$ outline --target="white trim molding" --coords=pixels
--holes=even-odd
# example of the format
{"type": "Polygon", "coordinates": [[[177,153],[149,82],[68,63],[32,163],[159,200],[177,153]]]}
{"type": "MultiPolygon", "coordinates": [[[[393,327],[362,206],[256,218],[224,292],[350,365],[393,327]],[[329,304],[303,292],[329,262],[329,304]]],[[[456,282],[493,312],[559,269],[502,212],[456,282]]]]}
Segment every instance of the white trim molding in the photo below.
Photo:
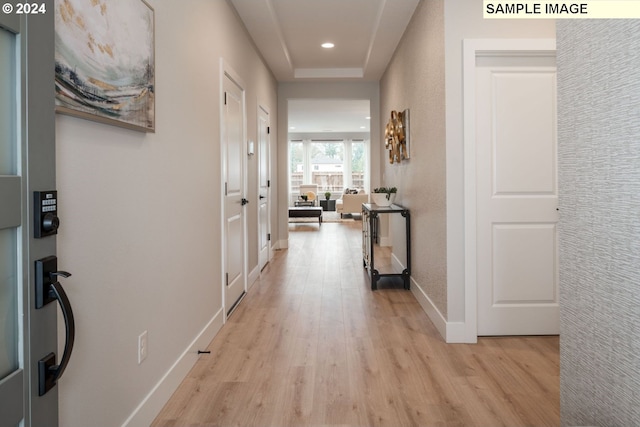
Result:
{"type": "Polygon", "coordinates": [[[165,374],[122,425],[122,427],[142,427],[150,425],[195,364],[199,357],[197,351],[203,349],[207,348],[213,339],[223,326],[224,320],[224,312],[221,308],[178,358],[165,374]]]}
{"type": "Polygon", "coordinates": [[[248,283],[247,287],[248,287],[247,291],[252,288],[255,283],[260,277],[260,270],[259,265],[257,265],[249,272],[248,279],[248,283]]]}
{"type": "Polygon", "coordinates": [[[411,280],[411,291],[442,337],[444,338],[446,343],[467,343],[465,333],[465,322],[448,322],[433,302],[412,277],[411,280]]]}
{"type": "Polygon", "coordinates": [[[456,335],[460,334],[461,342],[473,343],[477,342],[477,260],[476,239],[477,233],[476,214],[476,146],[475,142],[476,128],[475,122],[476,92],[476,58],[488,54],[494,56],[500,54],[511,54],[516,53],[528,56],[555,52],[556,48],[555,39],[465,39],[463,43],[463,116],[464,166],[465,176],[464,180],[465,256],[465,322],[455,323],[456,335]]]}

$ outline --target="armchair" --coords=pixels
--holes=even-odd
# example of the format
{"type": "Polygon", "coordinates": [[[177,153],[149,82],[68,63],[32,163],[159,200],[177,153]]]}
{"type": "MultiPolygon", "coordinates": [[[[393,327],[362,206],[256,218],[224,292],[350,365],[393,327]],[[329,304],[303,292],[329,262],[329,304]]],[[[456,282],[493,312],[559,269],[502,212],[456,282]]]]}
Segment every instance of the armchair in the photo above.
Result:
{"type": "Polygon", "coordinates": [[[369,203],[369,194],[366,193],[365,190],[360,190],[358,194],[353,194],[347,193],[343,194],[341,199],[336,200],[336,210],[342,218],[343,214],[362,213],[362,203],[369,203]]]}

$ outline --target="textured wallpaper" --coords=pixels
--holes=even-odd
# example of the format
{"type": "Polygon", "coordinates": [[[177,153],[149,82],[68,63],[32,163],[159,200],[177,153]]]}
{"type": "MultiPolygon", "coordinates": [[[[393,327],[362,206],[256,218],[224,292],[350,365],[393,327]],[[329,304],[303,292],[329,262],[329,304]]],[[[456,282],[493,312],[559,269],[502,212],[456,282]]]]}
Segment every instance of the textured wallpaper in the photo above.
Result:
{"type": "Polygon", "coordinates": [[[412,278],[426,293],[443,315],[447,318],[446,235],[446,170],[444,40],[444,0],[434,0],[420,3],[381,82],[380,97],[382,125],[386,124],[392,110],[410,110],[411,159],[400,164],[389,165],[388,154],[382,154],[383,185],[398,187],[396,202],[410,209],[411,217],[412,278]]]}
{"type": "Polygon", "coordinates": [[[557,25],[559,168],[560,190],[561,386],[561,412],[563,425],[622,426],[640,426],[640,20],[608,21],[585,20],[581,21],[559,21],[557,25]]]}

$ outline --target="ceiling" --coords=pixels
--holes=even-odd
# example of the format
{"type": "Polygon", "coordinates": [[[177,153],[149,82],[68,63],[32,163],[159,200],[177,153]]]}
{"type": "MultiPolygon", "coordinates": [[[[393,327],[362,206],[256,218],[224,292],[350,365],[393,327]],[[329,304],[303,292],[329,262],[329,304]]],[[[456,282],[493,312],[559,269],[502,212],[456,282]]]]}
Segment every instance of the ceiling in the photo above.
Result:
{"type": "Polygon", "coordinates": [[[419,0],[231,0],[258,49],[279,82],[353,80],[379,81],[407,26],[419,0]],[[325,42],[335,43],[335,48],[325,49],[320,46],[325,42]]]}
{"type": "Polygon", "coordinates": [[[288,116],[289,133],[334,133],[357,132],[370,132],[370,113],[369,100],[305,100],[293,99],[288,102],[289,111],[288,116]]]}
{"type": "MultiPolygon", "coordinates": [[[[379,81],[385,70],[420,0],[230,0],[267,64],[279,82],[340,81],[379,81]],[[321,44],[326,42],[334,43],[335,47],[331,49],[322,49],[321,44]]],[[[370,132],[370,123],[365,117],[370,116],[368,100],[289,100],[289,133],[315,133],[370,132]]]]}

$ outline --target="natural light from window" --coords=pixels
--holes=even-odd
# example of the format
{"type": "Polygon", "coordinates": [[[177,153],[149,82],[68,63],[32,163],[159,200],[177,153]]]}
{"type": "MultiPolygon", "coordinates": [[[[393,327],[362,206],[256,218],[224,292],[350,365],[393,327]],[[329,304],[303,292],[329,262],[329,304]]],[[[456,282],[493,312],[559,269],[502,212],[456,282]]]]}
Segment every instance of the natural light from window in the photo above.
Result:
{"type": "Polygon", "coordinates": [[[289,100],[289,191],[289,204],[293,205],[300,195],[300,184],[316,184],[318,189],[318,197],[324,199],[326,191],[331,193],[330,199],[339,199],[345,188],[352,188],[369,190],[369,144],[370,140],[369,100],[289,100]]]}

